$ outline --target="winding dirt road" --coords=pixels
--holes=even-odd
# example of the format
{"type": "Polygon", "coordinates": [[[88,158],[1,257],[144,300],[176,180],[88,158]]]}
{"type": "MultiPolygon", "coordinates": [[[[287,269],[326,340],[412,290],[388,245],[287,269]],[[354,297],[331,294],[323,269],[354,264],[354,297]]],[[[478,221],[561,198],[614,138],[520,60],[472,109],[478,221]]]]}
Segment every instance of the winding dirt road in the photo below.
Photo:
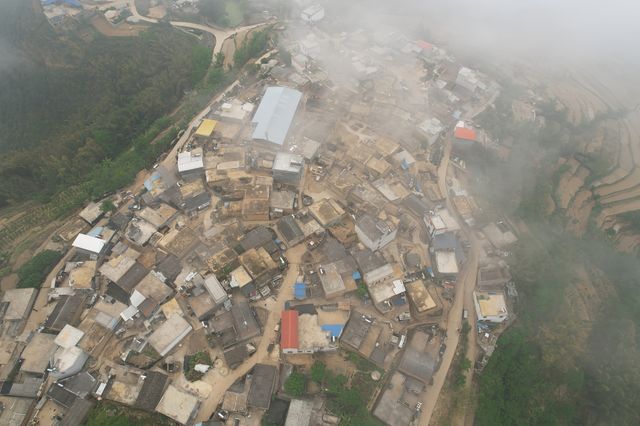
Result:
{"type": "MultiPolygon", "coordinates": [[[[214,37],[214,45],[212,59],[213,62],[217,53],[221,51],[224,40],[225,40],[233,36],[239,32],[256,28],[267,24],[263,23],[248,26],[233,28],[223,30],[211,27],[206,25],[183,21],[170,21],[169,23],[173,26],[182,28],[193,29],[209,33],[214,37]]],[[[134,0],[128,0],[128,5],[133,17],[141,21],[149,23],[159,23],[159,20],[155,18],[151,18],[140,14],[138,11],[134,0]]]]}

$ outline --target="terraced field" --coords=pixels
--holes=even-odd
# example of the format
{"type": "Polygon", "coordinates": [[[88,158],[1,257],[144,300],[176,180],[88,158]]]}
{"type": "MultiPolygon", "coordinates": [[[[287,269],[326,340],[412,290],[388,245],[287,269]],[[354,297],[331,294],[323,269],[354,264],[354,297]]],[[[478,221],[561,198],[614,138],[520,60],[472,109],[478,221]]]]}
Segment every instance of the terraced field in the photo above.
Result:
{"type": "MultiPolygon", "coordinates": [[[[608,171],[605,164],[581,164],[575,159],[566,160],[563,173],[558,178],[554,193],[555,204],[569,219],[568,228],[580,235],[586,231],[593,212],[598,212],[594,222],[600,227],[609,228],[618,224],[617,215],[631,211],[640,210],[640,104],[640,84],[628,86],[630,76],[619,78],[601,73],[597,75],[571,72],[545,80],[545,93],[566,115],[568,121],[578,129],[590,129],[584,141],[579,141],[582,152],[600,160],[609,159],[612,165],[608,171]]],[[[625,249],[639,246],[640,237],[630,234],[627,228],[619,226],[622,231],[618,238],[620,248],[625,249]]]]}

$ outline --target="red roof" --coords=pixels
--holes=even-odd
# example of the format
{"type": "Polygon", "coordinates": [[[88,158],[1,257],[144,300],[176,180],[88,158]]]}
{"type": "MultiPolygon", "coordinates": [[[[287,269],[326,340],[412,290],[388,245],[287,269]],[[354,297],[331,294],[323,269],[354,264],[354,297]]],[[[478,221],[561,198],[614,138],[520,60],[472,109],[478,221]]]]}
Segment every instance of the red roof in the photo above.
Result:
{"type": "Polygon", "coordinates": [[[281,312],[281,336],[280,343],[281,349],[298,349],[298,312],[295,310],[286,310],[281,312]]]}
{"type": "Polygon", "coordinates": [[[472,141],[476,141],[477,139],[477,135],[475,131],[475,130],[469,128],[463,127],[456,127],[454,133],[455,138],[460,139],[472,141]]]}
{"type": "Polygon", "coordinates": [[[415,43],[417,43],[418,47],[422,48],[420,49],[428,50],[432,49],[434,46],[430,43],[427,42],[423,40],[419,40],[415,43]]]}

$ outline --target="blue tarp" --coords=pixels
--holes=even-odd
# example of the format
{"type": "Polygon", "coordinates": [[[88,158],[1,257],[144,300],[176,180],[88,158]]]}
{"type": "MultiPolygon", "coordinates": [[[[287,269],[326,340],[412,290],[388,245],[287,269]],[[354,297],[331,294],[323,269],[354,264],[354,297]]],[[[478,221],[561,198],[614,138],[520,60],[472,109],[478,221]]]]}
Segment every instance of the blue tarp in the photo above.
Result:
{"type": "Polygon", "coordinates": [[[360,273],[359,271],[355,271],[354,273],[353,271],[352,278],[355,280],[360,280],[362,278],[360,273]]]}
{"type": "Polygon", "coordinates": [[[295,299],[300,300],[306,299],[307,295],[306,294],[306,284],[302,283],[298,283],[294,284],[294,295],[295,299]]]}
{"type": "Polygon", "coordinates": [[[336,338],[340,337],[341,334],[344,327],[344,324],[326,324],[321,326],[322,331],[330,332],[331,336],[336,338]]]}
{"type": "Polygon", "coordinates": [[[87,233],[87,235],[98,238],[102,233],[104,229],[102,226],[96,226],[87,233]]]}

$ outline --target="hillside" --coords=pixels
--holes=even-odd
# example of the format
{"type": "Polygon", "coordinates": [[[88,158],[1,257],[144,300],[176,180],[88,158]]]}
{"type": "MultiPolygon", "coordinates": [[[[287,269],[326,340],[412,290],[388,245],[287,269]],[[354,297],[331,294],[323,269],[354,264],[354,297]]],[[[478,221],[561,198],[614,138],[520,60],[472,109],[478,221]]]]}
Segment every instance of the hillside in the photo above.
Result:
{"type": "Polygon", "coordinates": [[[79,22],[76,28],[61,33],[53,31],[41,13],[30,8],[30,2],[8,0],[0,3],[0,47],[3,52],[0,70],[0,177],[4,184],[0,190],[0,206],[34,197],[46,198],[69,185],[81,182],[95,165],[108,158],[112,159],[122,152],[157,119],[170,112],[178,103],[186,90],[191,89],[205,74],[210,61],[210,49],[196,43],[195,38],[167,26],[153,26],[136,38],[110,38],[100,35],[86,22],[79,22]]]}
{"type": "Polygon", "coordinates": [[[616,240],[599,228],[595,215],[588,212],[584,218],[571,217],[571,206],[576,203],[578,188],[589,190],[590,175],[606,176],[609,171],[607,164],[611,156],[608,146],[617,140],[600,131],[614,113],[603,114],[577,126],[576,115],[557,108],[553,103],[538,102],[539,119],[536,123],[518,121],[513,112],[513,101],[523,95],[516,88],[508,86],[496,107],[477,119],[495,137],[512,141],[509,162],[503,162],[481,149],[468,162],[468,166],[479,179],[474,190],[487,199],[486,211],[506,211],[521,224],[522,234],[509,259],[512,274],[520,294],[517,306],[517,321],[498,341],[497,349],[479,378],[479,396],[476,421],[478,425],[549,424],[638,424],[640,420],[640,403],[637,396],[640,391],[640,349],[637,338],[640,331],[640,267],[636,255],[616,252],[616,240]],[[592,141],[600,139],[598,146],[592,141]]]}

